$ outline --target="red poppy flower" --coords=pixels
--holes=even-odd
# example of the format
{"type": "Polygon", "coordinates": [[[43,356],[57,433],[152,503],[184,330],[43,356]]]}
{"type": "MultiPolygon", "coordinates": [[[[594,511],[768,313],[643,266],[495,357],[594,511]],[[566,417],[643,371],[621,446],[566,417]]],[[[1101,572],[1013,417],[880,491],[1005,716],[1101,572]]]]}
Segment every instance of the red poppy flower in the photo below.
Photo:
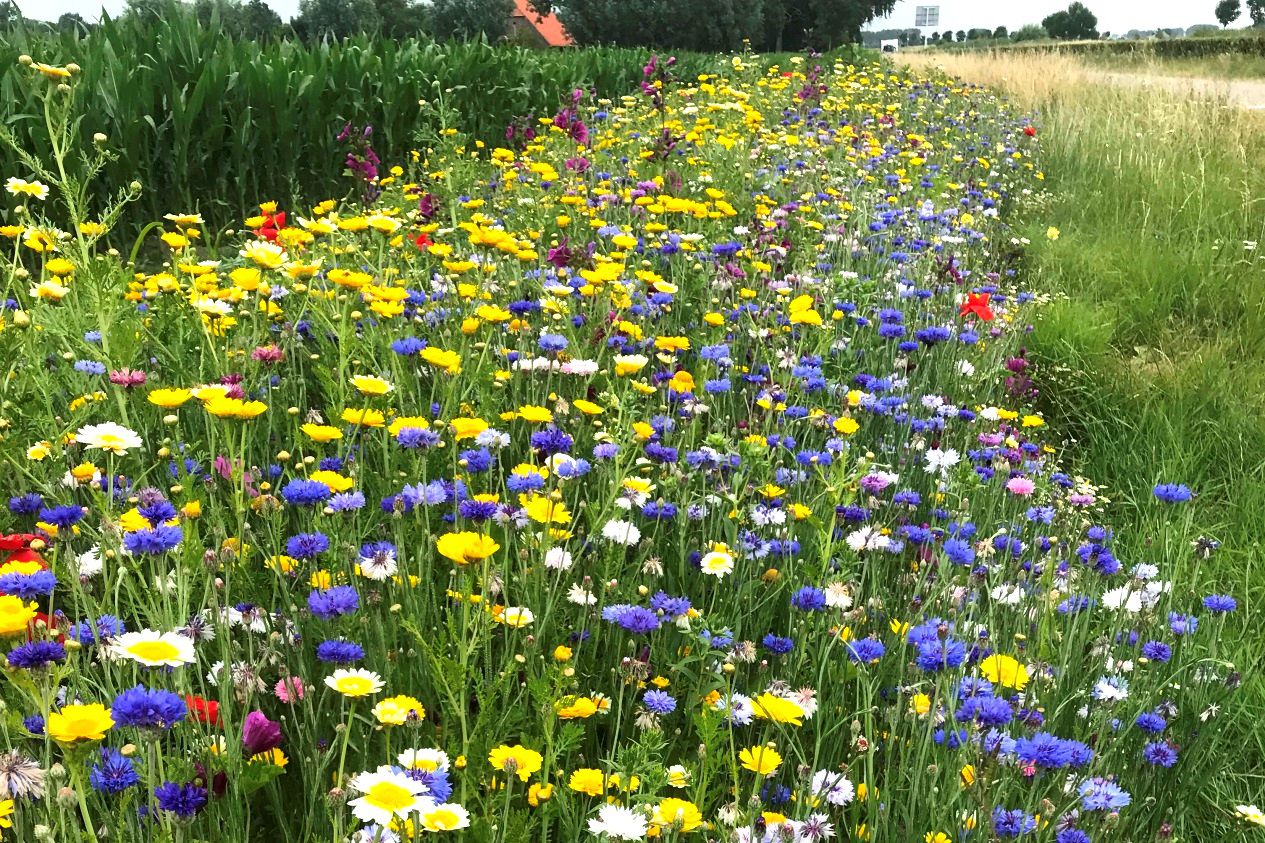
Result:
{"type": "Polygon", "coordinates": [[[257,236],[270,242],[276,242],[279,230],[285,227],[286,223],[286,213],[283,211],[278,213],[269,215],[264,215],[264,220],[263,224],[259,229],[255,229],[253,233],[257,236]]]}
{"type": "Polygon", "coordinates": [[[0,533],[0,551],[16,551],[27,548],[32,540],[40,537],[33,534],[16,533],[5,535],[0,533]]]}
{"type": "Polygon", "coordinates": [[[1031,137],[1035,137],[1037,133],[1035,128],[1032,126],[1026,126],[1023,131],[1026,136],[1031,137]]]}
{"type": "Polygon", "coordinates": [[[960,306],[960,317],[965,318],[972,315],[983,321],[992,321],[995,317],[989,305],[990,293],[969,293],[966,302],[960,306]]]}
{"type": "Polygon", "coordinates": [[[196,719],[203,723],[219,726],[221,722],[219,712],[219,702],[207,700],[199,696],[191,695],[186,695],[185,701],[189,710],[196,719]]]}
{"type": "Polygon", "coordinates": [[[424,249],[432,243],[427,234],[423,232],[418,235],[414,240],[415,245],[420,249],[424,249]]]}

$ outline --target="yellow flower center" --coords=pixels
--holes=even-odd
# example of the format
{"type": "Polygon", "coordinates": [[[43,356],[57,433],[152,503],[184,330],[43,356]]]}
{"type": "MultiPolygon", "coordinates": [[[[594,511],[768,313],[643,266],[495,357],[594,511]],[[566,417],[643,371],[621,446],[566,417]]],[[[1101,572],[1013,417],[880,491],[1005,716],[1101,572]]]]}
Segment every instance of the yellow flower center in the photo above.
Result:
{"type": "Polygon", "coordinates": [[[394,812],[398,812],[413,805],[415,798],[413,794],[405,788],[392,782],[380,782],[373,785],[366,794],[367,802],[375,807],[394,812]]]}
{"type": "Polygon", "coordinates": [[[165,641],[143,641],[134,644],[128,648],[128,653],[139,660],[156,662],[169,660],[178,657],[179,653],[175,646],[165,641]]]}

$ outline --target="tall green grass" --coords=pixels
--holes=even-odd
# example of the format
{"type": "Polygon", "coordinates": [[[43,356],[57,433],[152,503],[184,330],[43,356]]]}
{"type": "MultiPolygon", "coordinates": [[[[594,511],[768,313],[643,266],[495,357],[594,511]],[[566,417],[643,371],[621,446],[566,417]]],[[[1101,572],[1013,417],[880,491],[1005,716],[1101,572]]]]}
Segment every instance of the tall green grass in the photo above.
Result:
{"type": "Polygon", "coordinates": [[[1265,588],[1265,244],[1265,118],[1227,105],[1105,85],[1069,58],[1014,55],[936,58],[935,62],[964,77],[1010,89],[1021,108],[1037,110],[1050,202],[1032,223],[1034,284],[1057,296],[1029,348],[1051,424],[1076,438],[1077,470],[1106,487],[1126,564],[1150,561],[1151,543],[1159,538],[1139,509],[1156,482],[1185,482],[1198,492],[1195,524],[1223,545],[1189,579],[1192,588],[1240,594],[1249,632],[1243,641],[1226,642],[1248,685],[1235,709],[1221,714],[1233,719],[1225,750],[1238,761],[1230,773],[1191,788],[1189,798],[1205,802],[1209,815],[1226,823],[1218,840],[1239,840],[1244,828],[1227,815],[1225,805],[1265,800],[1265,684],[1262,680],[1265,588]],[[1050,224],[1061,231],[1056,240],[1045,236],[1050,224]]]}
{"type": "MultiPolygon", "coordinates": [[[[88,116],[80,128],[86,137],[103,131],[120,157],[108,167],[101,182],[113,190],[137,178],[145,185],[145,196],[128,210],[127,224],[134,228],[175,210],[198,210],[220,225],[231,223],[261,201],[321,198],[343,192],[339,177],[345,152],[334,138],[345,121],[374,125],[373,143],[384,162],[395,163],[448,120],[476,138],[495,142],[515,115],[551,114],[576,86],[614,97],[635,91],[647,53],[630,49],[539,50],[481,43],[441,44],[360,37],[339,43],[238,42],[198,25],[190,15],[147,25],[133,20],[107,21],[86,36],[19,31],[0,37],[0,89],[6,123],[37,146],[46,139],[42,116],[36,117],[37,85],[16,60],[21,53],[51,63],[77,62],[84,70],[78,87],[88,116]]],[[[711,56],[679,56],[679,73],[687,79],[711,66],[711,56]]],[[[0,152],[0,172],[24,175],[16,159],[0,152]]]]}

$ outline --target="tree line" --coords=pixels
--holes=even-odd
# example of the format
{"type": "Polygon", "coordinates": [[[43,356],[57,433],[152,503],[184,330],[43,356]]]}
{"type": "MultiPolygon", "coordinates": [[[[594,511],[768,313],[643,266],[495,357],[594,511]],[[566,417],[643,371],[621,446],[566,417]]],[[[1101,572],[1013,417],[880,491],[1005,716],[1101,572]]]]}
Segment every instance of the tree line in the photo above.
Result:
{"type": "MultiPolygon", "coordinates": [[[[704,52],[749,49],[764,51],[824,50],[861,40],[861,27],[893,10],[898,0],[531,0],[531,8],[540,15],[556,13],[577,44],[646,47],[704,52]]],[[[122,15],[134,17],[144,23],[173,14],[193,14],[204,27],[216,28],[233,37],[256,40],[287,38],[314,40],[372,34],[395,39],[425,37],[437,40],[504,40],[514,37],[510,23],[514,0],[301,0],[298,15],[287,23],[263,0],[130,0],[122,15]]],[[[64,14],[54,23],[24,21],[14,0],[0,0],[0,29],[20,24],[87,34],[93,25],[77,14],[64,14]]]]}

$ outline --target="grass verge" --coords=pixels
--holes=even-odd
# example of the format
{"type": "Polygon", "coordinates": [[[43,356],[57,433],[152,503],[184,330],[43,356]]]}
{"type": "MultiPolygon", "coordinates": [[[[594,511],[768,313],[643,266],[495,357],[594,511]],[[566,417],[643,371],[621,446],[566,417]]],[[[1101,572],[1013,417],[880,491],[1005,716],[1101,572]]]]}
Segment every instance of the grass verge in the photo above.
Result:
{"type": "Polygon", "coordinates": [[[1223,643],[1247,683],[1234,709],[1221,714],[1233,720],[1225,750],[1233,760],[1226,771],[1190,789],[1190,798],[1206,801],[1209,821],[1224,822],[1219,840],[1248,838],[1228,814],[1238,802],[1259,802],[1265,792],[1265,683],[1261,679],[1265,568],[1261,562],[1265,509],[1265,176],[1265,117],[1219,103],[1106,85],[1075,59],[1045,55],[946,55],[904,57],[917,63],[938,65],[965,79],[1001,87],[1019,107],[1038,113],[1050,202],[1030,231],[1035,285],[1057,296],[1029,346],[1051,422],[1077,439],[1075,469],[1105,486],[1114,504],[1114,523],[1132,543],[1120,557],[1131,563],[1146,562],[1164,527],[1145,520],[1138,505],[1156,482],[1185,482],[1198,491],[1197,525],[1223,546],[1199,566],[1191,585],[1243,595],[1242,639],[1223,643]],[[1046,225],[1060,229],[1056,240],[1045,236],[1046,225]]]}

